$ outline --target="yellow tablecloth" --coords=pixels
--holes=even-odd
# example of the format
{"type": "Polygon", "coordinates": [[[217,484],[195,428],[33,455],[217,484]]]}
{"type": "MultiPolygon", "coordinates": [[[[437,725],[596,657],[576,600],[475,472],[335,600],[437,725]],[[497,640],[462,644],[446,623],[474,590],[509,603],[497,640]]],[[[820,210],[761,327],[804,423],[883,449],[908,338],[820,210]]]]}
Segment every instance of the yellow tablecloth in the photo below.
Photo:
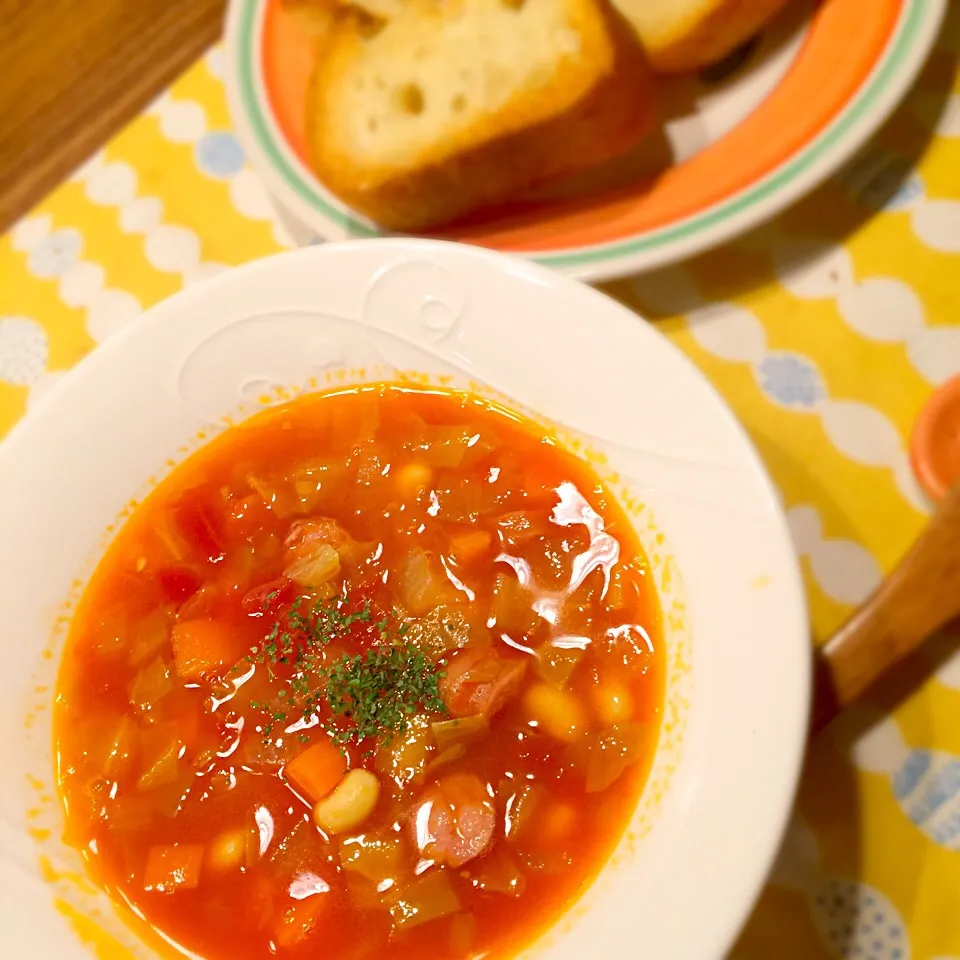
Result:
{"type": "MultiPolygon", "coordinates": [[[[949,24],[920,81],[897,114],[853,166],[768,227],[683,266],[610,285],[609,290],[654,321],[715,383],[749,430],[783,496],[806,580],[816,639],[824,639],[897,561],[924,523],[930,509],[911,476],[906,449],[912,422],[934,386],[960,369],[960,9],[954,5],[949,24]]],[[[33,400],[98,344],[159,300],[201,277],[290,245],[230,129],[220,72],[220,51],[210,53],[82,169],[0,240],[0,437],[24,414],[33,400]]],[[[960,662],[946,639],[904,671],[873,703],[836,724],[813,743],[785,853],[734,953],[749,960],[846,957],[868,960],[960,960],[960,662]]]]}

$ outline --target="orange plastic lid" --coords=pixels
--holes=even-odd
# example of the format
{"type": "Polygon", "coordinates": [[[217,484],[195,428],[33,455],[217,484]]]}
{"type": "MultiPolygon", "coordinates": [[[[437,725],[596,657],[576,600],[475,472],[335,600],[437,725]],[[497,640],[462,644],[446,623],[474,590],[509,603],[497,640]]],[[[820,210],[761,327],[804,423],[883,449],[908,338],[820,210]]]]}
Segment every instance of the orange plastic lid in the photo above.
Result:
{"type": "Polygon", "coordinates": [[[951,487],[960,481],[960,375],[942,384],[922,410],[913,430],[910,453],[913,470],[922,487],[934,499],[942,499],[951,487]]]}

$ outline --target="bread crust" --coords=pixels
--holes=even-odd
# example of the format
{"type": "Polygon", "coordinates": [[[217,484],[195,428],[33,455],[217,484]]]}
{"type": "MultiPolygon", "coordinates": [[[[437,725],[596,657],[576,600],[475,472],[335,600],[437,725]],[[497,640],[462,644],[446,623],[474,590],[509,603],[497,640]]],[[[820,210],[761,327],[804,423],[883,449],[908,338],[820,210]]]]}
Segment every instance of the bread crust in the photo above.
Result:
{"type": "Polygon", "coordinates": [[[613,0],[614,4],[627,20],[632,23],[655,71],[659,73],[678,73],[695,71],[720,60],[756,33],[785,6],[789,0],[692,0],[685,14],[678,17],[665,28],[653,28],[637,9],[651,4],[651,0],[613,0]]]}

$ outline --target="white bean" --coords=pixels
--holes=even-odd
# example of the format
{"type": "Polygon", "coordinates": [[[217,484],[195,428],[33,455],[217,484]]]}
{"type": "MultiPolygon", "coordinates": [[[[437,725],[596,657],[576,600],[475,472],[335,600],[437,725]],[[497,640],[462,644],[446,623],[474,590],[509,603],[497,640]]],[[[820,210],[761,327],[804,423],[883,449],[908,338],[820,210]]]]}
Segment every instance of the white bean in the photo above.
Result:
{"type": "Polygon", "coordinates": [[[395,483],[400,494],[405,498],[415,498],[425,491],[431,484],[433,480],[433,471],[428,465],[415,462],[398,469],[395,479],[395,483]]]}
{"type": "Polygon", "coordinates": [[[252,862],[251,855],[254,851],[253,835],[249,829],[238,829],[221,833],[208,849],[207,859],[210,867],[217,870],[239,869],[244,866],[250,866],[252,862]]]}
{"type": "Polygon", "coordinates": [[[348,772],[332,793],[315,804],[313,810],[313,816],[315,824],[326,832],[334,834],[350,830],[362,823],[373,811],[379,798],[380,786],[378,779],[373,773],[363,769],[353,769],[348,772]]]}
{"type": "Polygon", "coordinates": [[[528,713],[545,732],[564,742],[572,742],[582,733],[585,726],[584,712],[578,700],[570,693],[546,683],[536,683],[529,688],[524,697],[524,704],[528,713]]]}
{"type": "Polygon", "coordinates": [[[611,726],[632,720],[633,710],[632,700],[629,690],[622,684],[616,681],[609,681],[599,685],[595,690],[594,695],[597,712],[604,725],[611,726]]]}

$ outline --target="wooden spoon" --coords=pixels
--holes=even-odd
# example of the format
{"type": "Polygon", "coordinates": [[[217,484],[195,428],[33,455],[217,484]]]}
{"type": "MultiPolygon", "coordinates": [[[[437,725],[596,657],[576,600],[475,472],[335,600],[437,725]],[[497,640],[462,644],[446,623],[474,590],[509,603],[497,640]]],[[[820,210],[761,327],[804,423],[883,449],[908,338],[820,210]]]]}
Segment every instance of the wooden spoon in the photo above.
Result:
{"type": "Polygon", "coordinates": [[[880,676],[918,646],[923,640],[960,614],[960,484],[956,484],[940,503],[930,523],[901,563],[854,615],[815,655],[815,681],[812,725],[814,730],[821,728],[839,711],[862,695],[880,676]]]}

